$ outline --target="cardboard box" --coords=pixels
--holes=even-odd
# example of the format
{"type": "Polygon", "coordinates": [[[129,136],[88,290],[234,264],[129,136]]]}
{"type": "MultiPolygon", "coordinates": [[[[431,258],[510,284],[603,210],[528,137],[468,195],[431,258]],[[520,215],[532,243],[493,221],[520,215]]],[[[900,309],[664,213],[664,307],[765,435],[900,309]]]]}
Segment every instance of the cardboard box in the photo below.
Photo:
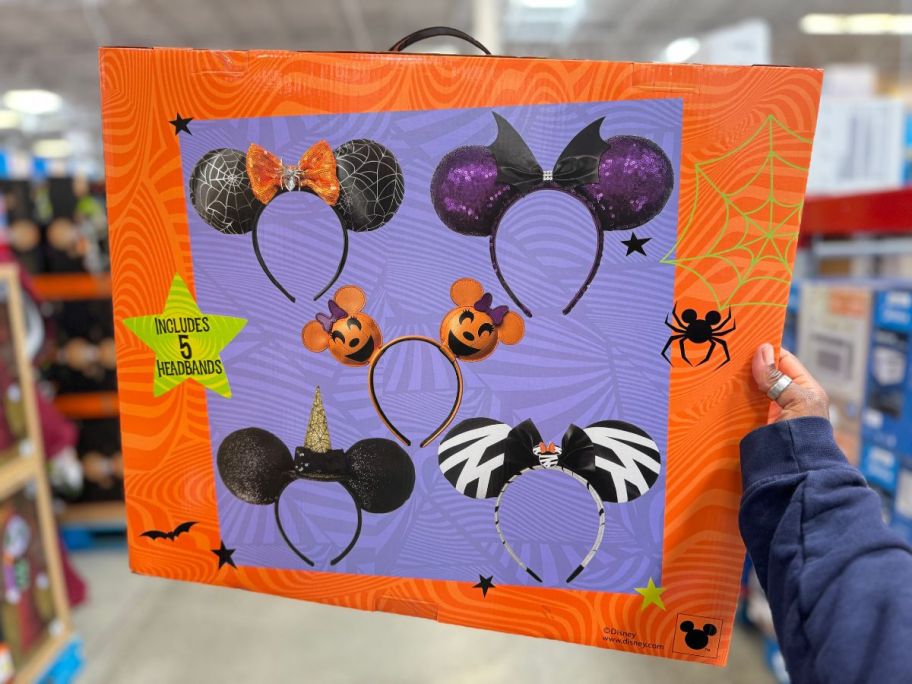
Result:
{"type": "Polygon", "coordinates": [[[910,448],[912,444],[912,351],[912,285],[904,289],[886,284],[884,289],[876,293],[868,369],[866,410],[864,416],[866,430],[870,432],[872,441],[888,448],[910,448]]]}
{"type": "Polygon", "coordinates": [[[864,192],[900,187],[903,183],[905,169],[906,105],[902,99],[889,97],[853,97],[825,96],[822,100],[807,192],[814,194],[864,192]]]}
{"type": "Polygon", "coordinates": [[[871,282],[833,281],[810,281],[802,283],[798,330],[798,355],[811,373],[827,391],[830,401],[830,413],[836,440],[851,463],[858,466],[861,454],[861,437],[862,413],[866,398],[867,362],[869,354],[871,323],[876,286],[871,282]]]}
{"type": "Polygon", "coordinates": [[[799,331],[799,314],[801,298],[801,289],[798,281],[793,281],[790,290],[783,329],[781,344],[782,348],[793,351],[793,353],[797,353],[798,347],[799,331]]]}
{"type": "Polygon", "coordinates": [[[777,341],[783,322],[820,90],[819,71],[770,67],[718,67],[407,54],[240,52],[108,48],[100,57],[130,563],[136,572],[718,665],[727,659],[743,556],[736,516],[740,493],[737,441],[765,421],[768,403],[750,381],[750,358],[761,341],[777,341]]]}
{"type": "Polygon", "coordinates": [[[879,284],[874,303],[863,428],[864,453],[861,469],[872,488],[879,492],[884,502],[885,517],[907,540],[912,541],[912,372],[910,368],[912,364],[912,287],[896,282],[886,281],[879,284]]]}
{"type": "Polygon", "coordinates": [[[891,527],[900,533],[908,543],[912,543],[912,456],[906,455],[899,460],[895,498],[890,518],[891,527]]]}

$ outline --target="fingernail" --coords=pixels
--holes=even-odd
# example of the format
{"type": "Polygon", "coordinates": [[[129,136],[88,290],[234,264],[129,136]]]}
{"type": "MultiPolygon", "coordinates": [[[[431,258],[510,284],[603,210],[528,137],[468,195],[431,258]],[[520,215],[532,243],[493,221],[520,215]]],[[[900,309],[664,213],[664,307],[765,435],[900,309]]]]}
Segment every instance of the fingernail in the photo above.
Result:
{"type": "Polygon", "coordinates": [[[774,364],[774,351],[773,346],[765,342],[760,349],[761,357],[764,365],[771,366],[774,364]]]}

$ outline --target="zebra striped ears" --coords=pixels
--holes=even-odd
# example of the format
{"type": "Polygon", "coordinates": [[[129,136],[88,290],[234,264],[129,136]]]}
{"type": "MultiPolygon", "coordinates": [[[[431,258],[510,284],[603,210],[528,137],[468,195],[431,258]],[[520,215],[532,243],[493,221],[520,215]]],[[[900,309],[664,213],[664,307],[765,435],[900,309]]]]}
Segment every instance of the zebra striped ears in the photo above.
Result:
{"type": "Polygon", "coordinates": [[[651,489],[658,479],[661,468],[661,456],[654,440],[644,431],[638,427],[622,421],[606,420],[591,425],[584,429],[595,450],[595,470],[585,475],[604,502],[623,503],[634,500],[651,489]]]}
{"type": "Polygon", "coordinates": [[[438,447],[439,467],[448,482],[460,493],[471,498],[483,499],[496,497],[509,477],[505,462],[508,438],[512,431],[510,425],[487,418],[471,418],[459,423],[448,432],[438,447]]]}
{"type": "Polygon", "coordinates": [[[587,481],[604,502],[625,503],[645,494],[657,481],[661,468],[661,458],[657,445],[646,432],[634,425],[620,421],[601,421],[583,429],[571,424],[563,437],[561,449],[549,460],[547,454],[538,456],[534,449],[543,441],[532,420],[524,421],[515,427],[487,418],[471,418],[460,423],[449,431],[438,447],[439,465],[442,473],[457,491],[470,498],[483,499],[496,497],[509,479],[526,469],[540,465],[547,468],[557,465],[575,472],[587,481]]]}

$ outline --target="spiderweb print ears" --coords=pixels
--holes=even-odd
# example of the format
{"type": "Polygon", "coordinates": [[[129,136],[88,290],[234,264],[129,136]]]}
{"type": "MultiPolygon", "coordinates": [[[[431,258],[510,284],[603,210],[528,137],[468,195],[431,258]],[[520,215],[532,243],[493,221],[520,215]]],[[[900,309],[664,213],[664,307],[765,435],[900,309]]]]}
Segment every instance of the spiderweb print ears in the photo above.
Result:
{"type": "Polygon", "coordinates": [[[787,128],[774,116],[770,114],[755,131],[736,147],[716,158],[694,164],[693,205],[676,244],[660,261],[688,272],[705,289],[706,295],[692,290],[700,285],[692,281],[685,287],[689,294],[714,300],[718,310],[734,306],[785,306],[792,270],[812,141],[787,128]]]}

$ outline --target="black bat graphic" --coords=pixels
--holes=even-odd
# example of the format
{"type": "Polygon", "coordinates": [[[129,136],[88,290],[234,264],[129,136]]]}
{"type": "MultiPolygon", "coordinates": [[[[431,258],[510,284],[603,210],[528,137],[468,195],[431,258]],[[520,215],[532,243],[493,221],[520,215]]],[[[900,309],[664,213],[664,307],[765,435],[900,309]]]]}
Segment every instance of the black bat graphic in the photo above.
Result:
{"type": "Polygon", "coordinates": [[[163,538],[173,541],[177,537],[184,533],[189,531],[196,522],[194,521],[180,523],[173,531],[167,532],[156,530],[151,530],[141,533],[141,536],[148,537],[153,540],[163,538]]]}

